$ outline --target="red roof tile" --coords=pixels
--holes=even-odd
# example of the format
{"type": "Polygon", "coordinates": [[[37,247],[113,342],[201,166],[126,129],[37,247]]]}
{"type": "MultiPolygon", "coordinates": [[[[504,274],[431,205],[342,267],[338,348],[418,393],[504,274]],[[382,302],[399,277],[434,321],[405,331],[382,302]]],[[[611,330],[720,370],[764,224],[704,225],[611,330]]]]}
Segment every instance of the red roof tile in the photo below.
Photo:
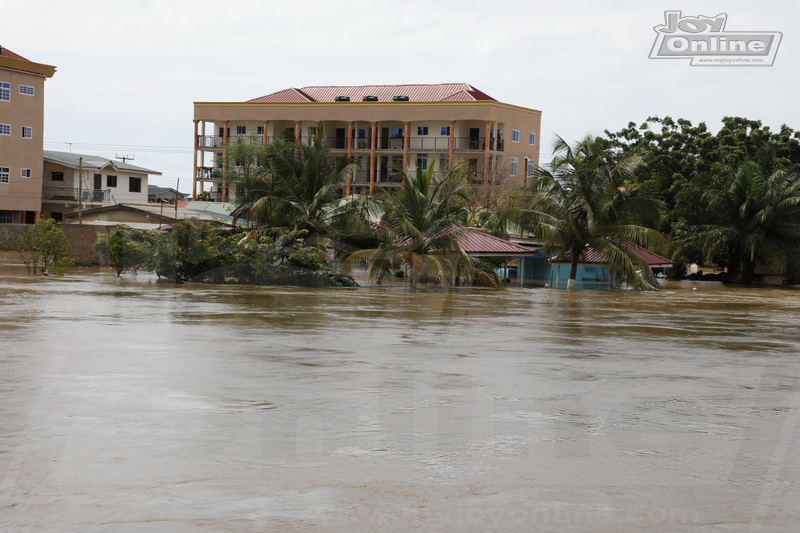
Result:
{"type": "Polygon", "coordinates": [[[11,51],[4,47],[0,47],[0,55],[11,58],[23,60],[25,61],[29,61],[29,60],[11,51]]]}
{"type": "Polygon", "coordinates": [[[308,86],[300,89],[290,88],[253,99],[247,102],[258,103],[262,102],[277,103],[320,102],[333,102],[337,96],[348,96],[352,102],[360,102],[366,96],[376,96],[380,102],[391,102],[395,96],[407,96],[410,102],[469,101],[495,101],[495,99],[466,83],[447,83],[441,84],[372,85],[360,86],[308,86]]]}
{"type": "MultiPolygon", "coordinates": [[[[671,260],[635,244],[631,243],[624,244],[630,252],[639,257],[649,266],[670,266],[673,264],[671,260]]],[[[587,247],[584,251],[580,259],[579,263],[584,264],[607,264],[607,258],[592,247],[587,247]]],[[[572,259],[571,252],[567,251],[552,259],[551,262],[556,263],[571,263],[572,259]]]]}
{"type": "Polygon", "coordinates": [[[524,255],[532,255],[536,252],[531,249],[508,241],[492,235],[476,231],[467,231],[457,236],[457,242],[467,254],[476,255],[482,255],[486,254],[499,255],[503,254],[511,256],[524,255]]]}

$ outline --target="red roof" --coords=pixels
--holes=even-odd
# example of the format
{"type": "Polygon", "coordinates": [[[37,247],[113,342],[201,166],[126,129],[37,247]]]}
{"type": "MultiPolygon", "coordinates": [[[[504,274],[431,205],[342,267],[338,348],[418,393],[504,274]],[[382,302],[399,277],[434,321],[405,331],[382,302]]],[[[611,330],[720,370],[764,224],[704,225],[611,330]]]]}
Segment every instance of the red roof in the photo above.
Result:
{"type": "Polygon", "coordinates": [[[366,96],[376,96],[380,102],[391,102],[395,96],[407,96],[411,102],[470,101],[495,101],[495,99],[466,83],[445,83],[441,84],[374,85],[358,86],[308,86],[300,89],[292,88],[286,89],[250,100],[247,102],[260,103],[334,102],[336,97],[343,96],[349,97],[352,102],[360,102],[366,96]]]}
{"type": "Polygon", "coordinates": [[[4,47],[0,47],[0,55],[7,57],[28,61],[27,59],[11,51],[4,47]]]}
{"type": "Polygon", "coordinates": [[[528,255],[532,255],[536,252],[531,249],[508,241],[492,235],[476,231],[467,231],[457,236],[457,242],[466,253],[472,255],[505,255],[509,256],[528,255]]]}
{"type": "MultiPolygon", "coordinates": [[[[626,243],[625,246],[629,251],[643,260],[647,265],[652,267],[661,266],[670,266],[674,263],[667,258],[646,249],[633,243],[626,243]]],[[[580,259],[579,263],[584,264],[605,264],[608,262],[606,257],[592,247],[586,247],[580,259]]],[[[551,262],[556,263],[572,263],[572,257],[571,252],[567,251],[552,259],[551,262]]]]}

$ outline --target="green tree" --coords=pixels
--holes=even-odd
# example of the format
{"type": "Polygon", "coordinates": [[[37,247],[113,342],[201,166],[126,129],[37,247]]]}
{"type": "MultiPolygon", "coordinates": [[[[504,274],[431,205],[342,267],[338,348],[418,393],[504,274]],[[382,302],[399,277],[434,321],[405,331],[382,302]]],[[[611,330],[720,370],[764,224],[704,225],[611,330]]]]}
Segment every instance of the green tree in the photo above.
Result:
{"type": "Polygon", "coordinates": [[[685,245],[699,244],[707,259],[727,264],[734,280],[740,279],[744,284],[752,283],[757,263],[785,271],[800,269],[800,176],[783,170],[768,170],[772,165],[760,164],[754,161],[747,161],[736,165],[723,165],[714,173],[702,198],[709,213],[709,223],[698,225],[694,235],[685,245]]]}
{"type": "Polygon", "coordinates": [[[322,247],[330,243],[339,231],[344,231],[353,221],[352,213],[359,207],[358,198],[341,198],[343,185],[349,172],[354,171],[355,165],[344,158],[332,158],[322,136],[317,136],[308,144],[282,139],[278,139],[266,145],[263,157],[263,166],[259,172],[244,181],[242,193],[238,198],[237,214],[252,220],[261,229],[273,234],[289,231],[303,230],[307,232],[304,244],[322,247]]]}
{"type": "Polygon", "coordinates": [[[154,270],[158,251],[158,241],[164,240],[162,236],[151,231],[143,230],[137,230],[123,224],[116,226],[110,233],[99,235],[94,247],[103,260],[112,266],[118,276],[127,271],[135,273],[139,270],[154,270]]]}
{"type": "Polygon", "coordinates": [[[379,282],[394,268],[404,268],[408,273],[408,278],[412,289],[416,289],[418,283],[424,279],[439,278],[444,285],[449,286],[458,279],[466,279],[473,283],[495,287],[499,287],[499,280],[489,267],[478,260],[467,255],[458,243],[458,235],[470,230],[458,224],[464,220],[464,210],[457,205],[466,193],[463,183],[455,181],[456,168],[447,173],[440,181],[434,181],[434,165],[424,170],[419,168],[412,174],[404,173],[403,185],[391,195],[379,189],[377,200],[383,209],[372,222],[377,231],[380,242],[376,248],[361,250],[350,254],[347,262],[366,262],[369,266],[369,277],[379,282]]]}
{"type": "Polygon", "coordinates": [[[520,229],[539,238],[550,253],[569,252],[572,260],[568,288],[574,287],[578,265],[588,247],[592,247],[606,258],[612,271],[637,289],[654,289],[652,272],[625,244],[632,243],[649,248],[666,246],[667,239],[652,227],[660,216],[659,204],[651,199],[632,195],[623,186],[642,161],[636,154],[629,154],[611,164],[602,139],[588,136],[572,146],[557,136],[550,169],[539,168],[534,182],[530,207],[526,209],[510,209],[501,218],[509,221],[520,229]]]}
{"type": "Polygon", "coordinates": [[[14,241],[12,246],[25,265],[28,272],[34,274],[40,272],[46,274],[49,270],[60,276],[68,268],[74,264],[74,259],[67,256],[70,244],[60,225],[54,219],[40,219],[32,226],[26,228],[14,241]]]}

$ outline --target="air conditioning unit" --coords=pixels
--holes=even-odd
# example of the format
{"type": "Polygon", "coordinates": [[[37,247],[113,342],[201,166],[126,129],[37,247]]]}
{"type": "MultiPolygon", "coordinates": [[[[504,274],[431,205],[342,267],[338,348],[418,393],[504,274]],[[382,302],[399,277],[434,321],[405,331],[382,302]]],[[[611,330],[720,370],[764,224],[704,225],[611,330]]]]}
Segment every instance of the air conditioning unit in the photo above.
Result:
{"type": "Polygon", "coordinates": [[[393,101],[401,101],[405,102],[409,101],[409,97],[404,95],[398,95],[393,97],[393,101]]]}
{"type": "Polygon", "coordinates": [[[369,96],[364,96],[362,99],[362,101],[378,101],[378,97],[377,96],[367,95],[369,96]]]}
{"type": "Polygon", "coordinates": [[[340,102],[345,102],[350,101],[350,97],[348,96],[336,96],[335,99],[335,101],[340,102]]]}

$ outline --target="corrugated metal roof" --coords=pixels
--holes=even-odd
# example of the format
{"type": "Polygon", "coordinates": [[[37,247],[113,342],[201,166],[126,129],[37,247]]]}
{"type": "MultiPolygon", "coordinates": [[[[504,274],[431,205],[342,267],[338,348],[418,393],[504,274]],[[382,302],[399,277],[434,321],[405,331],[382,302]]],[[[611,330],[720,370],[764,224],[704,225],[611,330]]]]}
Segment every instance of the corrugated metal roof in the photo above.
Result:
{"type": "MultiPolygon", "coordinates": [[[[635,244],[626,242],[625,246],[630,252],[639,257],[649,266],[653,267],[660,266],[670,266],[673,264],[671,260],[635,244]]],[[[584,264],[605,264],[608,262],[606,257],[592,247],[586,247],[581,256],[579,263],[584,264]]],[[[556,263],[572,263],[572,256],[571,252],[567,251],[552,259],[551,262],[556,263]]]]}
{"type": "Polygon", "coordinates": [[[117,161],[94,155],[79,154],[78,153],[51,151],[45,150],[43,153],[44,159],[76,168],[81,165],[87,169],[101,169],[110,166],[118,170],[127,171],[132,171],[157,175],[163,174],[160,172],[130,164],[125,162],[117,161]]]}
{"type": "Polygon", "coordinates": [[[29,60],[4,47],[0,47],[0,55],[11,58],[16,59],[27,61],[29,61],[29,60]]]}
{"type": "Polygon", "coordinates": [[[292,88],[283,90],[250,100],[247,102],[264,103],[334,102],[336,97],[341,96],[349,97],[351,102],[360,102],[366,96],[376,96],[380,102],[391,102],[395,96],[407,96],[411,102],[470,101],[495,101],[495,99],[466,83],[445,83],[441,84],[372,85],[358,86],[309,86],[298,89],[292,88]]]}
{"type": "Polygon", "coordinates": [[[475,231],[467,231],[457,236],[457,242],[466,253],[472,255],[511,255],[515,256],[522,255],[533,255],[535,251],[520,245],[513,243],[492,235],[475,231]]]}

